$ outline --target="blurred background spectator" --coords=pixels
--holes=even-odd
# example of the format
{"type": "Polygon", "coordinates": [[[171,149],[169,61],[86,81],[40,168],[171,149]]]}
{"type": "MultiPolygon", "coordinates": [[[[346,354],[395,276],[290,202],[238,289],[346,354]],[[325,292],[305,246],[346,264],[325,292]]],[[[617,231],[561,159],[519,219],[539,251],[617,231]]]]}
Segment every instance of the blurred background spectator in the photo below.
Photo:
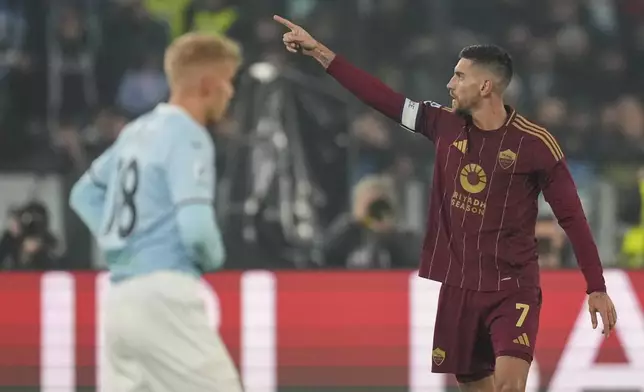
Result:
{"type": "Polygon", "coordinates": [[[400,226],[393,185],[388,178],[380,176],[368,176],[359,181],[353,190],[351,211],[341,215],[333,222],[325,235],[322,249],[326,267],[344,267],[352,269],[379,268],[412,268],[416,266],[420,252],[421,242],[408,233],[400,226]]]}
{"type": "MultiPolygon", "coordinates": [[[[58,184],[36,194],[25,194],[20,203],[37,198],[46,208],[30,214],[55,216],[56,226],[40,232],[38,240],[25,236],[24,207],[12,212],[2,241],[0,260],[6,268],[92,268],[102,266],[86,230],[64,204],[70,184],[118,135],[124,124],[166,98],[169,90],[162,71],[163,50],[177,35],[194,30],[228,35],[243,44],[245,62],[237,83],[237,95],[228,119],[212,130],[218,149],[218,212],[227,243],[230,268],[308,268],[312,267],[381,268],[413,266],[421,246],[412,244],[422,236],[432,171],[433,149],[429,142],[403,130],[347,95],[310,59],[286,55],[281,44],[281,28],[270,19],[277,12],[305,25],[318,39],[413,98],[448,102],[445,86],[451,74],[459,50],[465,45],[486,42],[500,43],[513,53],[517,73],[508,91],[508,100],[520,111],[555,134],[565,152],[605,263],[630,267],[644,267],[643,203],[644,127],[644,2],[637,0],[354,0],[62,0],[0,0],[0,189],[16,196],[15,177],[58,184]],[[73,241],[61,259],[55,237],[60,245],[73,241]]],[[[542,199],[537,234],[542,267],[563,268],[575,265],[569,243],[542,199]]]]}
{"type": "Polygon", "coordinates": [[[9,211],[7,227],[0,241],[0,262],[3,269],[18,270],[47,270],[60,268],[58,253],[58,242],[50,231],[48,211],[44,205],[35,201],[9,211]]]}

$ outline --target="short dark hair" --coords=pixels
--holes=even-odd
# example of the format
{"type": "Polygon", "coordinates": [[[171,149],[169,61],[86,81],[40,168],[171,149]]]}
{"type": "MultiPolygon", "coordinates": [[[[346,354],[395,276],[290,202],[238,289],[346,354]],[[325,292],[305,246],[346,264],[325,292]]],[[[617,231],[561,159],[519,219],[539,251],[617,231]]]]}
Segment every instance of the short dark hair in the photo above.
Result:
{"type": "Polygon", "coordinates": [[[513,62],[509,53],[502,48],[496,45],[471,45],[462,49],[458,58],[471,60],[475,63],[489,67],[492,71],[500,77],[503,83],[503,88],[507,87],[512,79],[513,73],[513,62]]]}

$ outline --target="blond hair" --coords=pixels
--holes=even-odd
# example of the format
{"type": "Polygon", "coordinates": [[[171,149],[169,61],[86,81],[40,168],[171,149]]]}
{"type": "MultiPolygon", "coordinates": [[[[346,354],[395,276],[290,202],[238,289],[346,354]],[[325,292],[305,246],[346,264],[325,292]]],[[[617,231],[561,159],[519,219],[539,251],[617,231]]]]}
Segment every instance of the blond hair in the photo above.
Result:
{"type": "Polygon", "coordinates": [[[179,37],[166,49],[164,61],[164,68],[168,81],[171,86],[181,77],[190,74],[191,68],[216,63],[231,61],[237,64],[241,63],[241,50],[239,45],[235,42],[223,36],[219,36],[201,33],[188,33],[179,37]]]}

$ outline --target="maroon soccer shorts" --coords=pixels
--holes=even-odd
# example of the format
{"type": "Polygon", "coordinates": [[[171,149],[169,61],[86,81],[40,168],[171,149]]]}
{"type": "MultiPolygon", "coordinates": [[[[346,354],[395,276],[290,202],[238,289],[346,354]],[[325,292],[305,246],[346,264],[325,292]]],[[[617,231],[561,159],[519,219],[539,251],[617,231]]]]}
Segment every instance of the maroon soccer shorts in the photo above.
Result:
{"type": "Polygon", "coordinates": [[[436,322],[432,355],[432,373],[452,373],[462,380],[481,378],[491,374],[494,370],[496,356],[510,356],[532,361],[537,336],[541,303],[541,289],[536,287],[522,288],[493,292],[479,292],[443,284],[440,292],[436,322]]]}

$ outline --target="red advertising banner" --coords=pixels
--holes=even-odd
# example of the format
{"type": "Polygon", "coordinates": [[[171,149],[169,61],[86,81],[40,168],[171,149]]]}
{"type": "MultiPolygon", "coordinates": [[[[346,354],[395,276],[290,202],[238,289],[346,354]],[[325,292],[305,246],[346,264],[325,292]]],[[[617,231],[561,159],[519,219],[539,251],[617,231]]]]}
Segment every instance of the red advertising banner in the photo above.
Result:
{"type": "MultiPolygon", "coordinates": [[[[430,373],[433,328],[439,284],[418,278],[413,271],[379,272],[282,272],[248,271],[207,275],[204,286],[204,296],[214,330],[218,330],[238,364],[247,392],[302,391],[342,391],[364,386],[367,390],[425,392],[441,391],[454,384],[452,377],[430,373]]],[[[66,392],[85,390],[102,390],[102,308],[109,286],[106,274],[50,272],[42,274],[5,273],[0,276],[0,391],[31,390],[66,392]]],[[[583,280],[578,272],[547,272],[542,274],[544,304],[542,309],[536,356],[529,380],[528,391],[644,390],[644,272],[606,271],[607,286],[618,308],[619,320],[616,334],[604,340],[598,330],[592,330],[586,305],[583,280]]]]}

